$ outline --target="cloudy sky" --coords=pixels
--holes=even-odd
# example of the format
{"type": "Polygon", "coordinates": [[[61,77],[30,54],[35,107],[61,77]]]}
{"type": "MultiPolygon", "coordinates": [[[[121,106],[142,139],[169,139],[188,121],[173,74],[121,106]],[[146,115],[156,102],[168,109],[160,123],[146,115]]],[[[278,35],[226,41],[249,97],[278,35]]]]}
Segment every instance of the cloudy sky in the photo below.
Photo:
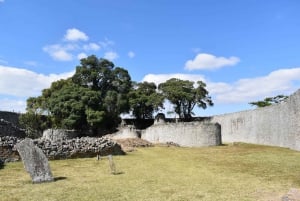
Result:
{"type": "Polygon", "coordinates": [[[115,65],[128,69],[133,81],[151,81],[158,84],[170,78],[174,77],[196,81],[201,80],[205,82],[215,104],[212,108],[196,111],[198,115],[212,115],[251,109],[249,102],[280,94],[289,95],[300,88],[300,0],[226,0],[180,0],[176,1],[166,0],[153,0],[149,1],[131,0],[63,0],[59,1],[33,0],[24,1],[14,0],[0,0],[0,110],[21,112],[25,111],[26,99],[31,96],[37,96],[41,94],[41,90],[50,86],[53,81],[71,76],[80,59],[92,54],[102,58],[106,58],[113,61],[115,65]]]}

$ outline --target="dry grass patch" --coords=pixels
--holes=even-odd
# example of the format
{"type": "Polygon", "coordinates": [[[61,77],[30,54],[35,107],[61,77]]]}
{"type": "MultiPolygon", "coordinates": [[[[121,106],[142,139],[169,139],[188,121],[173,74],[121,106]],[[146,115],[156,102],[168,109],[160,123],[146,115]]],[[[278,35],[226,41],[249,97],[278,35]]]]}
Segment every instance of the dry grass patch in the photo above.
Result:
{"type": "Polygon", "coordinates": [[[136,152],[132,152],[125,156],[118,156],[114,157],[117,170],[120,174],[112,175],[109,168],[108,160],[97,161],[96,158],[50,161],[51,168],[56,181],[51,183],[37,184],[31,184],[29,175],[25,171],[21,162],[7,164],[0,172],[0,200],[6,201],[51,200],[104,200],[135,201],[185,200],[189,201],[198,200],[228,200],[232,201],[269,200],[280,200],[280,195],[284,195],[291,187],[300,188],[300,152],[280,148],[242,144],[224,146],[201,148],[161,147],[139,148],[136,152]]]}

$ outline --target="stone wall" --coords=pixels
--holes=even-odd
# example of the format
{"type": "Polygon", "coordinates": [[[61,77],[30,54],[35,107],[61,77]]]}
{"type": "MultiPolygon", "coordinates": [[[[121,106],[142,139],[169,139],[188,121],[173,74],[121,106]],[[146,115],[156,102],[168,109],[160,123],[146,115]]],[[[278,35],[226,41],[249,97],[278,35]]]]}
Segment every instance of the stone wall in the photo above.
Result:
{"type": "MultiPolygon", "coordinates": [[[[111,154],[114,155],[121,155],[125,154],[120,145],[113,141],[109,139],[104,137],[98,138],[86,137],[81,138],[65,139],[52,140],[40,138],[38,139],[34,139],[34,143],[43,150],[44,154],[50,159],[60,159],[75,158],[94,157],[99,154],[103,156],[111,154]]],[[[0,160],[7,162],[15,161],[20,160],[19,154],[15,148],[15,145],[23,139],[15,137],[9,136],[5,136],[0,138],[0,160]]]]}
{"type": "Polygon", "coordinates": [[[98,155],[104,156],[109,154],[116,155],[121,155],[125,154],[120,145],[113,141],[107,138],[103,137],[99,138],[87,137],[83,137],[81,138],[77,138],[61,140],[54,141],[41,138],[42,139],[35,139],[34,142],[37,146],[41,148],[45,154],[49,159],[60,159],[75,158],[94,157],[98,155]]]}
{"type": "Polygon", "coordinates": [[[115,133],[110,135],[110,138],[115,139],[120,139],[137,138],[141,138],[141,130],[137,129],[133,126],[125,126],[120,128],[119,127],[119,131],[115,133]]]}
{"type": "Polygon", "coordinates": [[[19,126],[19,115],[21,114],[17,113],[4,111],[0,111],[0,119],[3,119],[9,122],[10,122],[16,126],[19,126]]]}
{"type": "Polygon", "coordinates": [[[9,136],[5,136],[1,137],[0,135],[0,160],[4,161],[5,162],[11,162],[20,160],[20,157],[17,151],[14,147],[14,146],[21,140],[15,137],[9,136]]]}
{"type": "Polygon", "coordinates": [[[53,141],[62,140],[70,139],[79,137],[81,134],[81,132],[75,130],[57,129],[48,129],[43,131],[42,139],[47,140],[53,141]]]}
{"type": "Polygon", "coordinates": [[[175,143],[181,146],[188,147],[216,146],[221,144],[221,128],[219,124],[215,123],[188,122],[184,123],[183,122],[179,123],[163,123],[155,124],[147,129],[142,131],[142,136],[141,134],[142,139],[146,140],[153,143],[171,143],[169,142],[175,143]]]}
{"type": "Polygon", "coordinates": [[[290,148],[296,150],[300,150],[300,89],[283,102],[275,105],[262,108],[234,113],[215,116],[212,118],[212,122],[218,122],[222,128],[222,142],[241,142],[259,144],[277,146],[290,148]]]}
{"type": "Polygon", "coordinates": [[[25,137],[25,131],[22,129],[18,127],[14,124],[4,119],[0,119],[0,136],[13,136],[23,138],[25,137]]]}

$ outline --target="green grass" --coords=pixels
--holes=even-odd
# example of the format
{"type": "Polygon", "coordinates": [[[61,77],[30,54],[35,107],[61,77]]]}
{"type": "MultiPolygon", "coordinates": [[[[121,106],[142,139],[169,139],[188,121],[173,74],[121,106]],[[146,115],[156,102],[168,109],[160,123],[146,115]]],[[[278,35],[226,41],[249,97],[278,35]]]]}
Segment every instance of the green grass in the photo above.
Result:
{"type": "Polygon", "coordinates": [[[107,159],[99,161],[94,158],[50,161],[51,168],[56,181],[50,183],[32,184],[28,173],[26,173],[21,162],[9,163],[0,171],[0,201],[27,201],[32,200],[41,201],[45,200],[54,201],[70,200],[75,201],[107,200],[132,201],[162,201],[167,200],[188,201],[192,200],[219,201],[228,200],[232,201],[255,200],[269,200],[279,198],[286,193],[291,187],[300,188],[300,152],[280,148],[243,144],[202,148],[158,147],[140,149],[125,156],[115,156],[114,160],[119,174],[111,175],[107,159]]]}

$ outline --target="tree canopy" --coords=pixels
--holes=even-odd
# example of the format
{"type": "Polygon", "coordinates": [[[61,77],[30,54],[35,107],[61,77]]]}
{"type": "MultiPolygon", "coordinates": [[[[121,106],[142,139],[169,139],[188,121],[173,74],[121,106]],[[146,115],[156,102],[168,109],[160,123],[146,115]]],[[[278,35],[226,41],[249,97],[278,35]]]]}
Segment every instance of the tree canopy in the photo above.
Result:
{"type": "Polygon", "coordinates": [[[131,78],[127,70],[119,67],[115,68],[113,63],[105,59],[99,59],[93,55],[81,60],[81,65],[77,66],[75,74],[71,78],[64,80],[60,80],[52,83],[50,88],[43,90],[41,96],[35,98],[33,97],[29,98],[27,102],[27,110],[36,113],[48,114],[51,118],[53,126],[61,128],[84,129],[91,129],[96,132],[98,128],[112,128],[116,126],[120,120],[119,115],[123,112],[128,112],[130,108],[128,98],[128,94],[131,88],[131,78]]]}
{"type": "Polygon", "coordinates": [[[137,83],[129,94],[129,100],[131,109],[134,116],[138,119],[146,119],[153,118],[153,113],[159,110],[159,108],[163,108],[163,104],[164,98],[162,95],[158,94],[156,90],[157,88],[155,84],[153,83],[145,82],[141,82],[143,83],[137,83]]]}
{"type": "Polygon", "coordinates": [[[158,88],[159,88],[166,99],[168,99],[174,106],[174,111],[178,114],[181,119],[187,120],[191,118],[193,113],[192,112],[196,105],[201,108],[205,109],[209,106],[213,106],[213,103],[206,88],[206,84],[204,82],[200,81],[197,82],[197,87],[194,87],[194,82],[186,80],[176,79],[178,78],[172,78],[163,83],[160,84],[158,88]]]}
{"type": "Polygon", "coordinates": [[[288,96],[282,95],[278,95],[274,97],[268,97],[263,100],[254,102],[250,102],[249,104],[253,106],[262,107],[271,106],[269,105],[277,104],[283,101],[288,98],[288,96]]]}

